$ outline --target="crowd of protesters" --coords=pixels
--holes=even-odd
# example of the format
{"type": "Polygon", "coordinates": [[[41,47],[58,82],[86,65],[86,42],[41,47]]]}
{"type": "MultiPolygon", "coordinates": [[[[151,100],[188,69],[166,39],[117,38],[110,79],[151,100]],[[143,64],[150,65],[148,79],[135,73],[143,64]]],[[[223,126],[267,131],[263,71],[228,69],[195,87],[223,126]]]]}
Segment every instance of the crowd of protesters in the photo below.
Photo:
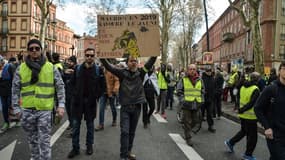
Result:
{"type": "Polygon", "coordinates": [[[167,120],[167,112],[172,112],[176,94],[182,109],[182,119],[185,141],[189,146],[193,146],[192,137],[193,128],[203,121],[207,121],[209,133],[215,133],[214,122],[213,118],[220,119],[222,112],[222,101],[233,104],[233,111],[237,113],[241,121],[241,130],[230,139],[225,140],[225,144],[229,152],[234,152],[234,147],[243,137],[247,137],[246,148],[242,159],[254,160],[253,152],[257,143],[257,124],[258,120],[264,127],[268,146],[272,160],[279,159],[284,159],[285,122],[282,118],[284,105],[284,99],[280,98],[284,94],[285,78],[285,63],[281,62],[278,72],[273,67],[268,75],[261,75],[251,67],[247,67],[243,70],[239,70],[236,66],[232,67],[229,74],[219,66],[198,66],[192,63],[184,70],[177,71],[171,63],[154,66],[157,57],[151,57],[142,68],[138,67],[138,58],[129,56],[123,66],[114,59],[98,59],[94,48],[86,48],[84,52],[84,62],[78,63],[76,56],[71,56],[62,63],[60,54],[44,52],[38,40],[32,38],[27,45],[27,55],[23,56],[11,57],[7,60],[0,55],[0,87],[1,107],[4,120],[0,132],[7,132],[14,122],[15,127],[22,127],[26,133],[30,147],[32,159],[51,159],[50,132],[53,124],[57,124],[64,114],[64,107],[67,114],[69,125],[67,129],[72,140],[72,148],[67,157],[72,158],[80,154],[80,128],[83,117],[86,124],[87,131],[86,136],[86,155],[93,155],[94,131],[104,131],[106,108],[109,104],[112,115],[111,127],[116,127],[119,122],[121,128],[120,143],[120,160],[137,159],[132,152],[133,143],[138,122],[142,110],[142,120],[144,128],[150,127],[152,114],[159,114],[167,120]],[[98,126],[93,125],[98,112],[99,119],[98,126]],[[118,119],[118,109],[120,109],[119,120],[118,119]],[[38,131],[34,132],[36,127],[38,131]]]}

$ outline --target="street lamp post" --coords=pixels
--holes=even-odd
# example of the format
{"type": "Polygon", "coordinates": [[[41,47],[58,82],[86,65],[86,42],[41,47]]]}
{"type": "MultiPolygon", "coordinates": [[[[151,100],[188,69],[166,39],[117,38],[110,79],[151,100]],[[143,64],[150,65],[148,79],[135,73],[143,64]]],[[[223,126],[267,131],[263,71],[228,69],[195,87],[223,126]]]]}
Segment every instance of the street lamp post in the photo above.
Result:
{"type": "Polygon", "coordinates": [[[73,56],[73,52],[75,48],[74,49],[74,45],[72,45],[70,49],[71,49],[72,53],[72,57],[73,56]]]}

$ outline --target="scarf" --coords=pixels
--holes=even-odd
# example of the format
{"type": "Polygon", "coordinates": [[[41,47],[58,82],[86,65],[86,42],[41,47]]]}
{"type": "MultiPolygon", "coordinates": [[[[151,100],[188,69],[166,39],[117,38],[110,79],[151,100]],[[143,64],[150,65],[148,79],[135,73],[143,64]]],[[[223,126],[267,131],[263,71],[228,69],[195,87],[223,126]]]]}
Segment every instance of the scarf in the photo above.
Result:
{"type": "Polygon", "coordinates": [[[34,84],[38,81],[39,77],[39,74],[43,65],[44,65],[46,61],[45,57],[44,57],[41,55],[40,59],[37,61],[32,61],[30,57],[31,56],[27,56],[27,59],[26,57],[25,62],[27,65],[32,71],[32,75],[31,79],[30,84],[34,84]]]}

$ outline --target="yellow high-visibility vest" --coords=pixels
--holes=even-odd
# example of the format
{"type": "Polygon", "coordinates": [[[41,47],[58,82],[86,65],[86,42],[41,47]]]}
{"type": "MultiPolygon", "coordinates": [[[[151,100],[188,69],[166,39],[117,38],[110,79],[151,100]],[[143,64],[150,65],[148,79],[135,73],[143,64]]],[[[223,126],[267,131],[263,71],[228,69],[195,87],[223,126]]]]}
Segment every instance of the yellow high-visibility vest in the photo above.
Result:
{"type": "Polygon", "coordinates": [[[196,86],[193,86],[188,77],[184,77],[183,79],[184,91],[184,97],[185,101],[192,102],[196,100],[197,102],[201,103],[202,101],[202,95],[201,91],[202,89],[202,84],[201,80],[198,80],[195,85],[196,86]]]}
{"type": "Polygon", "coordinates": [[[168,89],[168,86],[166,81],[164,77],[160,71],[158,74],[158,87],[161,89],[168,89]]]}
{"type": "MultiPolygon", "coordinates": [[[[243,86],[241,87],[240,94],[240,108],[243,108],[245,104],[249,103],[251,99],[251,97],[253,93],[256,89],[257,89],[259,88],[255,85],[254,85],[252,86],[251,86],[247,88],[243,86]]],[[[249,110],[248,110],[241,114],[238,114],[238,115],[240,118],[253,120],[257,119],[257,118],[254,112],[254,108],[253,107],[249,110]]]]}
{"type": "Polygon", "coordinates": [[[235,84],[236,78],[237,75],[238,77],[238,73],[236,72],[230,76],[228,83],[231,85],[235,84]]]}
{"type": "Polygon", "coordinates": [[[32,70],[24,63],[21,64],[19,72],[21,79],[21,89],[22,107],[25,108],[30,108],[34,107],[38,110],[52,110],[54,106],[54,96],[55,92],[54,81],[54,73],[53,64],[49,62],[46,62],[42,67],[40,72],[38,76],[39,76],[38,82],[34,84],[30,84],[31,79],[32,75],[32,70]]]}

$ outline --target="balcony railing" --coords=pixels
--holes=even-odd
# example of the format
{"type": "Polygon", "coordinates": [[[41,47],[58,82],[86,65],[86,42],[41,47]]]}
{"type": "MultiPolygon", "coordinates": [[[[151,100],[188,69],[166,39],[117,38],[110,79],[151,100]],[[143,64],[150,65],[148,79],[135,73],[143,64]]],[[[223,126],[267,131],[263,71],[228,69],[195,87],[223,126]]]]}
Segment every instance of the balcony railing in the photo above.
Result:
{"type": "Polygon", "coordinates": [[[232,42],[234,40],[235,36],[235,34],[231,32],[226,32],[228,33],[224,33],[223,36],[222,40],[225,42],[232,42]]]}

